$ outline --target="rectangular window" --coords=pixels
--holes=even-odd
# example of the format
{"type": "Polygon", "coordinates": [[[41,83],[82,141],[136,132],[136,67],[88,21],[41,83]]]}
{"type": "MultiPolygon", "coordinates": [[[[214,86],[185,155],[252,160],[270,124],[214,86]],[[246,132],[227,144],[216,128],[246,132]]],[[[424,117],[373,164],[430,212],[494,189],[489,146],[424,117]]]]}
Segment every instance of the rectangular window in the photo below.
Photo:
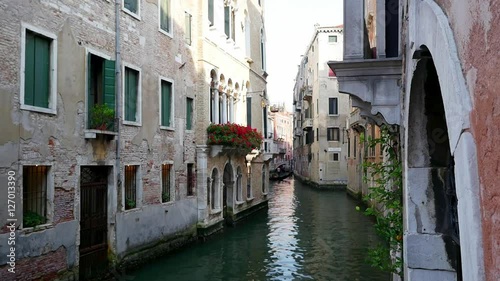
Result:
{"type": "Polygon", "coordinates": [[[328,38],[328,42],[331,43],[336,43],[337,41],[337,36],[335,35],[330,35],[328,38]]]}
{"type": "Polygon", "coordinates": [[[329,98],[329,115],[338,115],[338,98],[334,97],[336,98],[329,98]]]}
{"type": "Polygon", "coordinates": [[[210,24],[210,26],[213,26],[214,24],[214,0],[208,0],[208,17],[210,24]]]}
{"type": "Polygon", "coordinates": [[[52,77],[53,71],[50,69],[53,67],[52,62],[52,49],[53,39],[47,37],[26,29],[25,40],[24,75],[24,98],[23,103],[26,105],[48,109],[55,106],[50,104],[52,88],[54,86],[52,77]]]}
{"type": "Polygon", "coordinates": [[[316,131],[316,140],[319,141],[319,128],[317,128],[316,131]]]}
{"type": "Polygon", "coordinates": [[[225,6],[224,9],[224,31],[226,35],[226,38],[229,39],[230,37],[230,17],[231,7],[229,6],[225,6]]]}
{"type": "Polygon", "coordinates": [[[186,101],[186,130],[192,130],[193,124],[193,99],[191,98],[187,98],[186,101]]]}
{"type": "Polygon", "coordinates": [[[353,145],[353,158],[355,159],[357,155],[357,138],[358,137],[354,136],[353,145]]]}
{"type": "Polygon", "coordinates": [[[338,152],[330,152],[329,155],[329,161],[332,162],[338,162],[339,160],[340,155],[339,154],[338,152]]]}
{"type": "Polygon", "coordinates": [[[327,128],[327,140],[330,141],[339,141],[340,129],[336,127],[329,127],[331,128],[327,128]]]}
{"type": "Polygon", "coordinates": [[[123,5],[124,9],[125,9],[131,13],[135,14],[135,15],[139,16],[139,10],[140,0],[123,0],[123,5]]]}
{"type": "Polygon", "coordinates": [[[160,29],[169,34],[173,33],[172,32],[172,24],[171,9],[171,5],[170,0],[160,0],[160,29]]]}
{"type": "Polygon", "coordinates": [[[192,16],[189,13],[185,12],[185,21],[184,36],[186,44],[191,45],[192,41],[191,34],[192,16]]]}
{"type": "Polygon", "coordinates": [[[125,121],[136,122],[140,122],[138,106],[139,90],[139,71],[126,67],[125,66],[125,71],[124,76],[125,74],[124,85],[124,93],[125,121]]]}
{"type": "Polygon", "coordinates": [[[107,60],[95,55],[88,53],[88,106],[88,121],[87,125],[89,129],[112,130],[114,129],[115,96],[115,61],[107,60]]]}
{"type": "Polygon", "coordinates": [[[161,177],[162,195],[161,193],[162,203],[163,203],[171,201],[171,182],[172,176],[171,178],[172,170],[172,164],[163,164],[162,167],[161,173],[162,179],[161,177]]]}
{"type": "Polygon", "coordinates": [[[172,113],[172,83],[162,80],[161,83],[161,108],[160,106],[161,114],[161,126],[168,127],[174,127],[171,125],[173,125],[171,121],[172,113]]]}
{"type": "Polygon", "coordinates": [[[47,183],[49,166],[23,166],[23,228],[32,227],[47,223],[47,183]]]}
{"type": "Polygon", "coordinates": [[[127,210],[132,209],[137,207],[137,201],[138,171],[138,167],[140,166],[132,165],[126,165],[125,168],[125,180],[124,184],[125,196],[125,210],[127,210]]]}
{"type": "Polygon", "coordinates": [[[347,143],[348,147],[347,150],[348,154],[348,158],[350,158],[351,154],[351,145],[350,141],[351,141],[349,137],[348,136],[347,143]]]}
{"type": "Polygon", "coordinates": [[[251,122],[252,118],[252,110],[251,102],[252,104],[252,99],[251,97],[247,97],[246,101],[247,117],[247,127],[251,127],[252,126],[251,122]]]}
{"type": "Polygon", "coordinates": [[[194,195],[195,180],[194,171],[194,164],[190,163],[188,164],[187,165],[187,196],[191,196],[194,195]]]}

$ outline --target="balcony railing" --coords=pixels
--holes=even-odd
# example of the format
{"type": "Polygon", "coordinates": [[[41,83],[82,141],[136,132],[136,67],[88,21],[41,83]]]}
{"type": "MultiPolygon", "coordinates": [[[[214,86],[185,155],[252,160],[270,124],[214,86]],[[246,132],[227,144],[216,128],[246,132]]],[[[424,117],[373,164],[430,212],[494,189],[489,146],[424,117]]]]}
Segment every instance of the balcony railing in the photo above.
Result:
{"type": "Polygon", "coordinates": [[[308,100],[312,98],[313,91],[312,86],[309,85],[304,87],[304,94],[303,98],[304,100],[308,100]]]}
{"type": "Polygon", "coordinates": [[[302,128],[305,130],[308,129],[312,129],[313,125],[313,123],[312,118],[305,118],[305,119],[302,124],[302,128]]]}

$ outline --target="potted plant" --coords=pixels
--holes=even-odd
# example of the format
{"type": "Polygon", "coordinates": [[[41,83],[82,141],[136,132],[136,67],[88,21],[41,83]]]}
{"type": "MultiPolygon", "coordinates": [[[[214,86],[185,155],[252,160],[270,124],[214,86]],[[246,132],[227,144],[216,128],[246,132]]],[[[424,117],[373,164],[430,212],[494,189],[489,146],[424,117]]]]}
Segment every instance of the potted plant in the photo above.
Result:
{"type": "Polygon", "coordinates": [[[91,128],[94,129],[105,131],[109,129],[113,126],[113,122],[115,117],[115,113],[114,109],[105,104],[97,104],[91,109],[90,120],[91,128]]]}
{"type": "Polygon", "coordinates": [[[262,134],[253,128],[232,123],[225,124],[211,124],[207,129],[208,137],[207,144],[212,145],[219,145],[236,148],[248,152],[255,148],[259,149],[262,143],[263,138],[262,134]]]}

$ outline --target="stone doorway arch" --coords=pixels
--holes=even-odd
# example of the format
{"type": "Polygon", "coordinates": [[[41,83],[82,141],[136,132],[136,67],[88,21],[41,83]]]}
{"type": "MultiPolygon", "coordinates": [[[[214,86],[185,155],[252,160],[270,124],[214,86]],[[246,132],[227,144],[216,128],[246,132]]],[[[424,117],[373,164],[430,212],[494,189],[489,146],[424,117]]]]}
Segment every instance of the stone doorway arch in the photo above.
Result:
{"type": "Polygon", "coordinates": [[[470,126],[469,116],[472,105],[463,75],[453,35],[446,16],[437,4],[432,0],[412,1],[409,8],[408,39],[412,46],[407,52],[406,73],[412,77],[406,80],[407,93],[404,106],[407,110],[404,120],[405,165],[404,170],[404,226],[405,230],[404,253],[406,280],[484,280],[484,265],[477,165],[476,145],[469,130],[470,126]],[[447,193],[453,188],[453,177],[456,196],[447,193]],[[457,237],[453,237],[453,231],[457,231],[457,237]],[[456,208],[456,218],[453,218],[455,212],[452,208],[456,208]]]}
{"type": "Polygon", "coordinates": [[[234,174],[232,165],[230,163],[226,163],[223,174],[223,216],[227,224],[231,224],[232,220],[234,200],[234,174]]]}

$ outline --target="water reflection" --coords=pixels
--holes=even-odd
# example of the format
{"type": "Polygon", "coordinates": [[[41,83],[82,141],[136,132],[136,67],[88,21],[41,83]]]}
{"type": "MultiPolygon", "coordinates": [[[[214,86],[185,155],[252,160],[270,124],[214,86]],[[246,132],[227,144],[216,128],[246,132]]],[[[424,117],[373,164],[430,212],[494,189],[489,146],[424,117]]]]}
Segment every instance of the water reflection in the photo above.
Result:
{"type": "Polygon", "coordinates": [[[133,277],[127,280],[284,280],[303,280],[376,281],[389,280],[389,276],[370,267],[365,261],[366,249],[376,241],[372,221],[360,213],[355,211],[356,202],[342,192],[320,191],[290,179],[279,183],[275,183],[270,192],[269,210],[261,212],[232,228],[228,228],[221,234],[215,236],[207,242],[195,244],[145,266],[129,275],[133,277]]]}

